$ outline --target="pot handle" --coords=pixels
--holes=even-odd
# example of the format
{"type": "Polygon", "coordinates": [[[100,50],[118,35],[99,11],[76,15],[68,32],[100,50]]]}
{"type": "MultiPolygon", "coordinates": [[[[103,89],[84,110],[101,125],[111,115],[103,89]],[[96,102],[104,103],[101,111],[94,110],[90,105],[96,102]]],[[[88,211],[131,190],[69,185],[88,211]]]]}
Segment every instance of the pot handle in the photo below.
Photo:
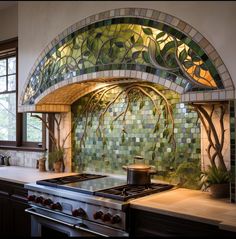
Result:
{"type": "Polygon", "coordinates": [[[134,155],[134,159],[141,160],[145,159],[144,158],[144,157],[136,155],[135,157],[134,155]]]}
{"type": "Polygon", "coordinates": [[[156,174],[158,172],[156,170],[152,169],[147,172],[150,174],[156,174]]]}
{"type": "Polygon", "coordinates": [[[125,170],[127,170],[127,166],[123,166],[121,167],[125,170]]]}
{"type": "Polygon", "coordinates": [[[151,169],[147,172],[150,174],[156,174],[157,172],[156,168],[154,167],[156,166],[151,166],[151,169]]]}

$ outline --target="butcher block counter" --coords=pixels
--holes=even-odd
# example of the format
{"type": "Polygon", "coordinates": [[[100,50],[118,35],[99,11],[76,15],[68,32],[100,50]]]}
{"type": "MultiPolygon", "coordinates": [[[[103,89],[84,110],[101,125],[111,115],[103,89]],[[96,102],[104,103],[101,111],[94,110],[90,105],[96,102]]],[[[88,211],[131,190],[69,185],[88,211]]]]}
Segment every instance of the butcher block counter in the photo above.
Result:
{"type": "Polygon", "coordinates": [[[216,199],[212,198],[208,192],[203,192],[199,190],[194,190],[179,188],[170,190],[137,199],[131,201],[131,208],[137,209],[153,213],[176,217],[177,218],[186,219],[218,226],[219,229],[231,231],[236,232],[236,204],[230,203],[229,199],[216,199]]]}

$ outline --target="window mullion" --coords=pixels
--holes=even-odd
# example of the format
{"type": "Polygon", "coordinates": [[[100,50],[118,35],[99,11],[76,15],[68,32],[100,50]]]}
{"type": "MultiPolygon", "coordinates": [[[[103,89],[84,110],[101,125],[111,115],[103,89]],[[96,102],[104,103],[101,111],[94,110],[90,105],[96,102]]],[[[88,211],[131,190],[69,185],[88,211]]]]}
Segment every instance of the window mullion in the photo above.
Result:
{"type": "Polygon", "coordinates": [[[23,132],[23,115],[22,113],[18,113],[17,111],[16,116],[16,146],[22,146],[22,144],[23,138],[22,140],[23,132]]]}
{"type": "Polygon", "coordinates": [[[6,58],[6,92],[8,92],[8,58],[6,58]]]}

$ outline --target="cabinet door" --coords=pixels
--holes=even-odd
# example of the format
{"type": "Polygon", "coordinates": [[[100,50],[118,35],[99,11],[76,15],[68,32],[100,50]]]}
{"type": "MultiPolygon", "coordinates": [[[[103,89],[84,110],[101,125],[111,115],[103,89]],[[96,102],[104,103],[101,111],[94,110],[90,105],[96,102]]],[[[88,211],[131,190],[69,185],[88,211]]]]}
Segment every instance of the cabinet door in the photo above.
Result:
{"type": "Polygon", "coordinates": [[[23,184],[19,184],[6,181],[0,180],[0,236],[4,235],[11,236],[30,236],[30,227],[31,229],[30,220],[30,216],[25,213],[25,209],[28,208],[27,199],[27,190],[25,189],[23,184]]]}
{"type": "Polygon", "coordinates": [[[217,226],[185,219],[179,218],[173,216],[169,216],[140,210],[132,209],[131,212],[131,218],[130,222],[131,228],[131,236],[151,236],[168,237],[177,236],[181,237],[186,236],[190,237],[194,236],[198,237],[205,236],[212,236],[235,235],[235,233],[228,232],[220,230],[217,226]]]}
{"type": "Polygon", "coordinates": [[[25,209],[29,207],[27,203],[18,200],[12,199],[11,198],[11,202],[12,216],[11,214],[12,220],[11,225],[12,231],[11,235],[18,236],[29,237],[30,235],[31,229],[30,231],[31,227],[30,215],[25,212],[25,209]]]}
{"type": "Polygon", "coordinates": [[[0,236],[8,235],[10,230],[10,211],[11,209],[9,203],[9,197],[8,193],[0,191],[0,236]]]}

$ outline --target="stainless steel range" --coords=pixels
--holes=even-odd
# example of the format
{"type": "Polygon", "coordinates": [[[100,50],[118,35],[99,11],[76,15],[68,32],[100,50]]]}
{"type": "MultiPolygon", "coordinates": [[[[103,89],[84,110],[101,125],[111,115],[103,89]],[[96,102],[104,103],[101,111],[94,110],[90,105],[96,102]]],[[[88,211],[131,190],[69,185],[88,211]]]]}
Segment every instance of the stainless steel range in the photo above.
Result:
{"type": "Polygon", "coordinates": [[[32,236],[37,236],[56,235],[55,233],[71,236],[102,236],[106,237],[113,236],[129,236],[129,203],[132,199],[172,188],[173,186],[169,184],[162,184],[152,183],[148,185],[127,185],[125,180],[120,179],[113,177],[101,175],[87,174],[80,174],[76,175],[70,176],[38,181],[35,183],[26,184],[25,187],[28,191],[28,200],[31,207],[25,211],[31,214],[31,222],[32,236]]]}

